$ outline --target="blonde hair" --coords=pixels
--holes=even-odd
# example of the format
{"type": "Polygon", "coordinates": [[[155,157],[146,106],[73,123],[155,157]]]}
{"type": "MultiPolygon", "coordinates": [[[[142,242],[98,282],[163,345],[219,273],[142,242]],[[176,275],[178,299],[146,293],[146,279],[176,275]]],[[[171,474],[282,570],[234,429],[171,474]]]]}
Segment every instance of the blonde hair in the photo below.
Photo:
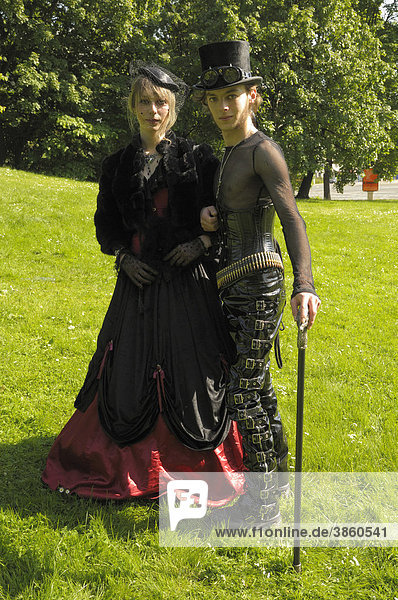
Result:
{"type": "Polygon", "coordinates": [[[176,111],[176,104],[175,95],[171,90],[154,84],[149,78],[144,75],[138,75],[133,81],[130,93],[127,102],[127,111],[129,124],[131,129],[135,130],[135,117],[137,104],[144,95],[152,96],[156,99],[163,99],[167,102],[169,109],[168,119],[166,120],[161,132],[164,133],[173,126],[176,121],[177,116],[176,111]]]}

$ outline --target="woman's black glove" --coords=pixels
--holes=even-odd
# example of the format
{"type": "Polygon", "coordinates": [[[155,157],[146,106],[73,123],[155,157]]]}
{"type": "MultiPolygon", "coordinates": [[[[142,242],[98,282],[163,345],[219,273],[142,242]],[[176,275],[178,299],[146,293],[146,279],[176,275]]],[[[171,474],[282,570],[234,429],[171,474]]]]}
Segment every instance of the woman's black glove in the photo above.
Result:
{"type": "Polygon", "coordinates": [[[163,260],[169,261],[171,265],[182,266],[186,266],[206,252],[206,248],[202,240],[198,237],[192,241],[181,244],[176,247],[170,252],[165,256],[163,260]]]}
{"type": "Polygon", "coordinates": [[[149,285],[155,280],[158,273],[157,271],[131,254],[127,253],[121,256],[119,263],[120,268],[124,271],[135,285],[139,288],[143,288],[143,285],[149,285]]]}

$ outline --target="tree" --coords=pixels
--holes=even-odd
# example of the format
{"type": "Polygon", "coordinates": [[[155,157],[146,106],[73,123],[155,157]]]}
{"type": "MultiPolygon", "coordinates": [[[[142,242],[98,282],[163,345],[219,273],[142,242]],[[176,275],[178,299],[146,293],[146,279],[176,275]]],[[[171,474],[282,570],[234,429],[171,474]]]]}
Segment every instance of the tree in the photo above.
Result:
{"type": "Polygon", "coordinates": [[[6,2],[0,12],[0,38],[2,45],[3,62],[1,63],[4,82],[0,82],[0,104],[6,107],[0,116],[1,132],[1,162],[7,160],[16,167],[35,168],[65,175],[91,177],[95,175],[94,165],[97,152],[103,154],[122,132],[121,101],[126,92],[127,75],[121,75],[125,69],[117,50],[132,29],[131,6],[128,0],[120,0],[116,4],[108,0],[70,0],[61,3],[56,0],[20,0],[16,3],[6,2]]]}
{"type": "Polygon", "coordinates": [[[384,102],[391,107],[391,112],[394,118],[391,125],[390,136],[393,141],[393,145],[380,153],[375,163],[375,171],[387,178],[392,178],[398,174],[398,1],[394,0],[383,4],[383,26],[380,31],[379,36],[385,56],[385,59],[391,67],[393,75],[386,80],[386,86],[384,97],[384,102]]]}
{"type": "Polygon", "coordinates": [[[364,166],[374,163],[380,151],[392,146],[389,129],[392,118],[390,109],[383,102],[385,76],[392,71],[382,57],[380,43],[371,28],[362,22],[347,0],[321,0],[317,3],[307,2],[285,3],[285,10],[281,12],[279,3],[275,2],[272,10],[252,19],[251,43],[260,49],[257,54],[261,72],[265,77],[265,124],[284,149],[293,173],[299,176],[318,170],[333,162],[340,165],[337,183],[338,188],[355,179],[364,166]]]}
{"type": "MultiPolygon", "coordinates": [[[[193,84],[201,72],[197,49],[203,43],[228,39],[247,39],[252,46],[252,69],[264,77],[263,106],[259,114],[261,127],[281,144],[297,187],[304,176],[310,182],[312,172],[332,163],[339,163],[338,187],[354,179],[364,166],[377,163],[382,173],[391,170],[397,159],[393,149],[397,115],[396,68],[391,66],[396,58],[396,23],[390,20],[389,29],[384,29],[384,22],[377,14],[378,0],[279,0],[120,0],[116,3],[110,0],[4,0],[0,12],[0,41],[2,45],[0,70],[0,105],[6,108],[0,115],[0,162],[7,161],[14,166],[85,177],[95,177],[102,157],[128,140],[124,106],[129,84],[127,71],[130,60],[152,60],[174,71],[188,83],[193,84]]],[[[210,142],[217,150],[221,148],[221,137],[200,105],[188,100],[180,115],[176,127],[180,133],[210,142]]]]}
{"type": "MultiPolygon", "coordinates": [[[[310,185],[313,170],[327,169],[332,162],[340,165],[337,183],[339,190],[346,183],[354,180],[364,167],[374,163],[379,155],[394,146],[390,134],[394,113],[385,101],[386,82],[393,80],[393,73],[389,64],[384,60],[377,27],[368,25],[349,0],[314,1],[248,0],[244,2],[195,1],[183,2],[175,0],[167,4],[161,19],[162,38],[170,49],[170,59],[178,72],[199,74],[197,48],[203,43],[231,38],[248,39],[252,48],[252,65],[254,71],[264,76],[263,96],[265,100],[259,117],[262,127],[282,145],[296,185],[305,175],[310,185]]],[[[198,128],[215,145],[216,141],[213,124],[196,109],[193,120],[185,119],[186,130],[198,128]]],[[[367,18],[372,21],[379,13],[376,2],[369,0],[369,6],[362,0],[362,9],[367,11],[367,18]]]]}

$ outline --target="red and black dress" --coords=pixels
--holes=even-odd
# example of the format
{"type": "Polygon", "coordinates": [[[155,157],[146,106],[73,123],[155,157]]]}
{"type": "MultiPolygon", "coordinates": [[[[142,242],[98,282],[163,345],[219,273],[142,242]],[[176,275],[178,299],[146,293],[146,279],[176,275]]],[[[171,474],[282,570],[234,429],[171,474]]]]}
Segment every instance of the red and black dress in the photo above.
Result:
{"type": "Polygon", "coordinates": [[[100,332],[96,351],[90,363],[85,382],[75,402],[77,410],[58,437],[50,451],[42,479],[52,489],[65,489],[82,496],[119,499],[157,494],[159,473],[185,472],[224,472],[224,484],[211,500],[216,503],[225,501],[241,491],[241,479],[234,474],[243,470],[241,438],[227,416],[225,400],[226,365],[234,361],[235,347],[226,329],[215,282],[215,267],[210,259],[202,257],[185,267],[172,266],[162,259],[177,245],[194,239],[200,234],[199,215],[201,207],[212,203],[212,183],[217,162],[207,145],[196,146],[168,131],[167,138],[156,149],[163,155],[158,167],[148,182],[143,176],[144,156],[138,135],[127,147],[104,161],[95,220],[97,236],[103,252],[112,254],[115,247],[130,247],[141,260],[154,267],[160,273],[153,283],[139,290],[121,269],[114,293],[100,332]]]}

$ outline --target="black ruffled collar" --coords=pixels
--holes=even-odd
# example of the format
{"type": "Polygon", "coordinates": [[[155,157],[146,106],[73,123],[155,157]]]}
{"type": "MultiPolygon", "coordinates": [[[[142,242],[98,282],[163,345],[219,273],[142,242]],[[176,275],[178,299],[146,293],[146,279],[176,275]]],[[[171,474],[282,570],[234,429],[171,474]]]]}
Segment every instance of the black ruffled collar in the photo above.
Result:
{"type": "MultiPolygon", "coordinates": [[[[165,139],[164,137],[156,147],[156,151],[160,154],[164,155],[168,146],[176,141],[176,136],[173,131],[169,130],[166,134],[165,139]]],[[[144,150],[143,150],[141,138],[139,133],[134,134],[131,142],[131,146],[137,151],[144,154],[144,150]]]]}
{"type": "MultiPolygon", "coordinates": [[[[168,130],[166,135],[156,147],[157,152],[162,155],[167,184],[172,186],[181,183],[197,183],[197,176],[195,164],[192,152],[192,147],[186,139],[177,137],[173,130],[168,130]]],[[[130,168],[132,159],[133,174],[137,175],[143,171],[145,164],[145,155],[141,140],[140,134],[138,133],[133,136],[131,143],[127,147],[122,155],[121,162],[129,161],[130,168]]]]}
{"type": "MultiPolygon", "coordinates": [[[[114,191],[126,226],[132,227],[134,223],[141,222],[152,213],[151,199],[147,194],[143,172],[145,164],[145,156],[139,133],[135,134],[130,144],[125,148],[120,157],[113,184],[114,191]]],[[[166,137],[159,143],[156,149],[162,156],[162,165],[166,185],[169,191],[169,200],[172,205],[175,194],[179,187],[188,184],[196,184],[198,179],[192,146],[186,139],[177,137],[171,130],[166,133],[166,137]]]]}

